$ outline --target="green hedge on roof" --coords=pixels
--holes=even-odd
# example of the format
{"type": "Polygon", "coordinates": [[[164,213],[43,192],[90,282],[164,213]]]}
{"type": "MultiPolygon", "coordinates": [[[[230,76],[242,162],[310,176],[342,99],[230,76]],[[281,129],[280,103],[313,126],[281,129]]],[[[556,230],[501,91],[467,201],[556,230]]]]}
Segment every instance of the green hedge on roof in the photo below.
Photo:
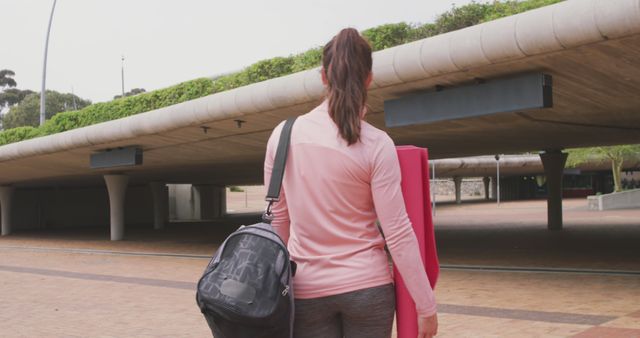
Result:
{"type": "MultiPolygon", "coordinates": [[[[133,115],[247,85],[275,78],[320,66],[322,48],[318,47],[299,54],[260,61],[238,72],[213,79],[201,78],[181,83],[174,86],[108,102],[92,104],[80,110],[58,113],[39,127],[19,127],[0,132],[0,145],[3,145],[28,139],[52,134],[133,115]]],[[[521,1],[507,0],[488,3],[474,3],[454,8],[438,16],[434,23],[418,24],[397,23],[383,25],[365,30],[362,33],[370,42],[374,50],[380,50],[467,27],[563,1],[564,0],[529,0],[521,1]]]]}

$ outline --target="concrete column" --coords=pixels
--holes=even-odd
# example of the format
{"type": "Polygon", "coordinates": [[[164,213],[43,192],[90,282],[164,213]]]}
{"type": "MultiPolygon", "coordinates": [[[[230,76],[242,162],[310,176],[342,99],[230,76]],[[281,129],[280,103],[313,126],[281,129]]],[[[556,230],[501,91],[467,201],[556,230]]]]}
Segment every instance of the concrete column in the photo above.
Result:
{"type": "Polygon", "coordinates": [[[562,230],[563,223],[562,214],[562,181],[564,168],[568,154],[567,153],[563,153],[559,150],[550,150],[540,154],[546,176],[547,192],[548,222],[548,230],[562,230]]]}
{"type": "Polygon", "coordinates": [[[168,211],[169,199],[168,188],[165,183],[157,182],[150,182],[150,188],[152,193],[154,209],[154,229],[158,230],[164,228],[168,218],[168,211]]]}
{"type": "Polygon", "coordinates": [[[13,194],[15,190],[15,188],[11,186],[0,186],[0,197],[1,219],[1,235],[4,236],[11,234],[11,214],[13,194]]]}
{"type": "Polygon", "coordinates": [[[485,195],[485,199],[488,200],[490,199],[490,177],[483,177],[484,189],[485,195]]]}
{"type": "Polygon", "coordinates": [[[217,217],[223,217],[226,215],[227,207],[226,191],[226,187],[222,186],[218,186],[217,188],[216,186],[215,192],[216,200],[214,206],[217,217]]]}
{"type": "Polygon", "coordinates": [[[461,204],[461,189],[462,177],[457,176],[453,178],[455,187],[455,194],[456,202],[457,204],[461,204]]]}
{"type": "Polygon", "coordinates": [[[107,186],[109,196],[110,208],[110,226],[111,240],[113,241],[122,240],[124,235],[125,217],[125,199],[128,180],[128,176],[124,175],[103,175],[107,186]]]}
{"type": "Polygon", "coordinates": [[[194,185],[195,188],[198,194],[200,211],[200,219],[214,219],[223,217],[226,212],[226,191],[225,187],[220,187],[220,186],[201,184],[203,185],[194,185]]]}

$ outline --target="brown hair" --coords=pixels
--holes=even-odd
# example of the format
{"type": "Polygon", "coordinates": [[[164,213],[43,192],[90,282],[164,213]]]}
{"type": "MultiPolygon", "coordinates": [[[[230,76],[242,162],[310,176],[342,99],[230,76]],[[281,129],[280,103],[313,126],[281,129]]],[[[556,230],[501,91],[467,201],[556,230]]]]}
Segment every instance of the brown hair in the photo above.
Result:
{"type": "Polygon", "coordinates": [[[372,49],[368,42],[354,28],[347,28],[342,30],[330,41],[324,46],[322,59],[323,71],[327,80],[327,96],[329,105],[328,109],[331,117],[338,127],[341,136],[351,145],[356,143],[360,140],[361,120],[367,97],[367,89],[366,82],[372,68],[372,49]]]}

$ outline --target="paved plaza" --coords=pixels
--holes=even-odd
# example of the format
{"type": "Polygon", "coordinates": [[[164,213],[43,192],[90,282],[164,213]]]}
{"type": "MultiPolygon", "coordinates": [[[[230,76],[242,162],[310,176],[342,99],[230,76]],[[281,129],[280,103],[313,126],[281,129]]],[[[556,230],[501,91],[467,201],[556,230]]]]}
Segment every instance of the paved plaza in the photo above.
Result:
{"type": "MultiPolygon", "coordinates": [[[[640,245],[640,210],[587,211],[585,200],[565,200],[565,229],[561,232],[546,231],[546,205],[544,201],[507,202],[502,204],[474,202],[460,205],[446,204],[437,206],[435,219],[440,257],[443,267],[436,291],[439,303],[440,337],[640,337],[640,245]]],[[[194,293],[195,284],[216,246],[233,227],[222,223],[180,223],[156,232],[141,228],[127,228],[126,241],[108,242],[108,229],[68,229],[17,231],[11,236],[0,238],[0,298],[2,302],[0,337],[210,337],[208,328],[195,304],[194,293]]],[[[232,222],[250,222],[250,218],[235,217],[232,222]]]]}

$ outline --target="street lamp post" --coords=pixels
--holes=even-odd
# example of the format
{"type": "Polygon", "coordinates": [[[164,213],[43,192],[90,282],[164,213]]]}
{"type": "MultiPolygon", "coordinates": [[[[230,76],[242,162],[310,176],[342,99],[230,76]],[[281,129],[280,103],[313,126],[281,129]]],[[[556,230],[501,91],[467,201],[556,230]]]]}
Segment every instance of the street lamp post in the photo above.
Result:
{"type": "Polygon", "coordinates": [[[46,114],[45,116],[46,106],[46,92],[45,94],[46,86],[46,69],[47,63],[48,45],[53,16],[57,0],[54,0],[53,3],[50,15],[46,37],[45,43],[43,67],[42,82],[40,100],[40,125],[44,125],[46,114]]]}
{"type": "Polygon", "coordinates": [[[432,213],[434,217],[436,213],[436,184],[435,177],[436,179],[435,166],[435,161],[432,161],[432,180],[433,184],[430,186],[432,194],[432,213]]]}
{"type": "Polygon", "coordinates": [[[496,188],[496,193],[497,203],[499,206],[500,202],[500,155],[495,155],[495,157],[497,165],[496,188]]]}
{"type": "Polygon", "coordinates": [[[126,97],[125,96],[124,83],[124,61],[125,59],[123,55],[121,58],[121,80],[122,98],[126,97]]]}

